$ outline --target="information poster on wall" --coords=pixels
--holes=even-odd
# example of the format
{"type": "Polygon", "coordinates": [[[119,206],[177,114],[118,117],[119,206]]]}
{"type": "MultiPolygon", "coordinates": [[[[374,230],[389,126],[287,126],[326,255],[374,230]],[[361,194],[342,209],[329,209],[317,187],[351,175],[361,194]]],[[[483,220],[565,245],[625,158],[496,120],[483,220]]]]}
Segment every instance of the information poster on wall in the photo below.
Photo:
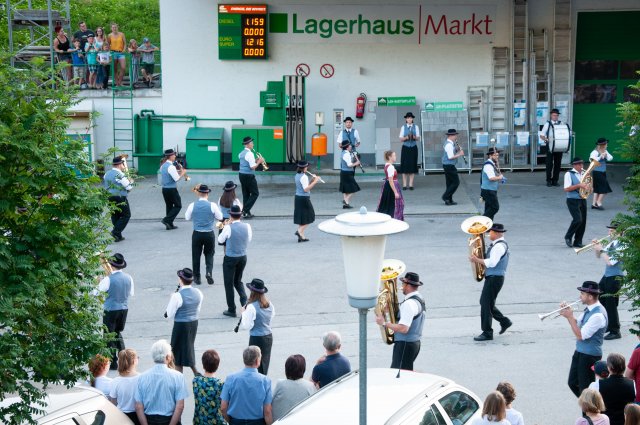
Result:
{"type": "Polygon", "coordinates": [[[544,125],[549,118],[549,102],[545,101],[541,101],[543,102],[537,102],[536,107],[536,121],[537,125],[541,126],[544,125]]]}
{"type": "Polygon", "coordinates": [[[528,132],[517,132],[516,135],[516,144],[519,146],[528,146],[530,133],[528,132]]]}
{"type": "Polygon", "coordinates": [[[568,114],[568,101],[556,101],[555,108],[559,109],[560,115],[560,120],[564,122],[568,121],[567,120],[568,114]]]}
{"type": "Polygon", "coordinates": [[[484,147],[488,146],[489,138],[489,133],[487,132],[477,132],[476,135],[476,146],[480,147],[484,147]]]}
{"type": "Polygon", "coordinates": [[[509,143],[509,133],[507,132],[497,132],[496,135],[496,146],[503,147],[507,147],[509,143]]]}
{"type": "Polygon", "coordinates": [[[517,126],[524,126],[526,122],[527,113],[526,110],[526,102],[515,102],[514,105],[514,125],[517,126]]]}

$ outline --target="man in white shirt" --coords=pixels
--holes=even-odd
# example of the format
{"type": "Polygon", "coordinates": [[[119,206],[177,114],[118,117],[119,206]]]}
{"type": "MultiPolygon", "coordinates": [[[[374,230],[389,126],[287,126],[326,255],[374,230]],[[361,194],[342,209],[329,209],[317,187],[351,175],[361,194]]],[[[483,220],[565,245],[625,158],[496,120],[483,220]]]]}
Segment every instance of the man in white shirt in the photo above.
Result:
{"type": "Polygon", "coordinates": [[[163,198],[165,202],[166,210],[166,215],[161,221],[165,226],[167,230],[178,229],[173,223],[182,207],[181,200],[177,187],[177,183],[186,173],[186,169],[180,166],[180,172],[174,164],[176,160],[176,152],[172,149],[168,149],[164,151],[164,159],[160,169],[162,190],[163,198]]]}
{"type": "Polygon", "coordinates": [[[546,162],[546,175],[547,187],[556,186],[560,186],[558,184],[563,152],[551,152],[552,147],[549,143],[553,136],[554,126],[560,124],[559,116],[560,114],[559,110],[554,108],[550,113],[550,119],[544,125],[541,131],[540,139],[544,141],[547,147],[546,162]]]}
{"type": "Polygon", "coordinates": [[[483,215],[493,220],[495,215],[499,210],[499,203],[497,193],[499,184],[505,181],[503,176],[498,167],[498,163],[500,151],[496,148],[491,147],[487,153],[487,159],[484,164],[481,176],[481,196],[485,204],[485,209],[483,215]]]}
{"type": "Polygon", "coordinates": [[[256,158],[253,152],[254,144],[254,140],[248,136],[243,139],[243,144],[245,147],[238,156],[239,160],[239,178],[241,185],[243,197],[243,218],[250,219],[255,216],[250,211],[260,195],[257,182],[255,175],[255,171],[264,161],[263,157],[256,158]]]}
{"type": "Polygon", "coordinates": [[[357,129],[353,128],[353,119],[350,117],[346,117],[343,122],[344,122],[344,129],[339,133],[337,137],[336,142],[339,148],[340,148],[343,140],[349,140],[354,152],[360,145],[360,140],[359,133],[357,129]]]}
{"type": "Polygon", "coordinates": [[[572,217],[572,221],[565,235],[565,242],[568,247],[575,247],[580,248],[584,246],[582,242],[586,226],[587,214],[587,206],[586,199],[581,198],[579,190],[588,188],[587,184],[581,182],[584,175],[583,165],[583,159],[576,157],[572,160],[573,169],[565,173],[564,182],[564,190],[567,195],[567,206],[572,217]]]}
{"type": "Polygon", "coordinates": [[[130,208],[127,196],[133,187],[133,180],[130,180],[124,172],[126,168],[126,157],[118,156],[112,160],[113,168],[106,173],[103,180],[103,185],[109,194],[109,202],[113,204],[114,208],[111,213],[111,219],[113,226],[111,233],[116,243],[125,239],[122,233],[129,221],[131,216],[130,208]]]}
{"type": "Polygon", "coordinates": [[[444,144],[443,149],[442,163],[446,182],[446,189],[441,198],[444,201],[445,205],[455,205],[457,204],[452,197],[459,185],[459,178],[456,166],[457,161],[459,157],[464,156],[464,151],[459,146],[457,142],[458,132],[454,129],[450,129],[446,132],[447,139],[444,144]]]}

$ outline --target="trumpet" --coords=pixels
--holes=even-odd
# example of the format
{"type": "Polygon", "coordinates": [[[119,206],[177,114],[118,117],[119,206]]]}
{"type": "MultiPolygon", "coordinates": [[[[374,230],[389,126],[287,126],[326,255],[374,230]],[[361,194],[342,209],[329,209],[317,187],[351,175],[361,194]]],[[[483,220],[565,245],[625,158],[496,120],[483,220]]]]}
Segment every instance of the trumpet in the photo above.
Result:
{"type": "Polygon", "coordinates": [[[252,151],[257,159],[262,159],[263,161],[262,163],[263,171],[268,171],[269,169],[269,168],[266,161],[262,155],[254,149],[252,149],[252,151]]]}
{"type": "Polygon", "coordinates": [[[216,228],[220,230],[222,230],[228,223],[229,225],[230,219],[224,219],[226,220],[216,222],[215,225],[216,228]]]}
{"type": "Polygon", "coordinates": [[[318,177],[318,178],[321,183],[325,183],[325,181],[321,178],[314,174],[308,171],[305,171],[306,175],[307,173],[311,178],[315,178],[318,177]]]}
{"type": "Polygon", "coordinates": [[[601,238],[596,240],[596,241],[584,246],[581,248],[574,248],[575,253],[577,254],[581,254],[581,253],[590,251],[595,248],[596,244],[603,244],[608,241],[610,237],[606,236],[601,238]]]}
{"type": "MultiPolygon", "coordinates": [[[[179,172],[183,169],[185,169],[185,173],[183,175],[185,181],[190,181],[191,177],[187,175],[186,170],[186,168],[183,163],[176,159],[177,160],[173,162],[173,165],[177,168],[175,169],[179,172]]],[[[177,145],[175,150],[176,154],[176,158],[178,157],[179,153],[179,152],[177,145]]]]}
{"type": "Polygon", "coordinates": [[[560,312],[565,309],[570,308],[574,309],[573,308],[573,307],[581,302],[582,301],[578,300],[565,306],[548,313],[544,314],[538,314],[539,320],[543,321],[548,318],[554,319],[560,316],[560,312]]]}

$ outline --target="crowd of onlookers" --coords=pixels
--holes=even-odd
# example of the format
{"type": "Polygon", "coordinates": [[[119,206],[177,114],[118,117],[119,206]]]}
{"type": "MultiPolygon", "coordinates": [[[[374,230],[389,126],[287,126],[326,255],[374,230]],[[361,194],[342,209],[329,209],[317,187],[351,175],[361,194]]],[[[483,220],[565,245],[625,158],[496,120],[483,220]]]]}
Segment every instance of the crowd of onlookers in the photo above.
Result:
{"type": "Polygon", "coordinates": [[[137,87],[139,80],[143,87],[153,87],[153,80],[155,68],[155,52],[159,50],[147,37],[143,38],[140,46],[134,38],[127,41],[125,34],[120,31],[116,23],[111,23],[111,32],[105,35],[103,27],[97,27],[95,31],[88,29],[85,22],[79,22],[79,28],[70,39],[61,26],[56,26],[53,47],[58,63],[65,62],[70,65],[62,70],[62,78],[67,82],[78,85],[82,89],[108,89],[110,77],[114,87],[124,87],[124,78],[127,71],[127,56],[129,60],[129,81],[127,85],[133,88],[137,87]],[[113,67],[114,75],[110,75],[113,67]]]}

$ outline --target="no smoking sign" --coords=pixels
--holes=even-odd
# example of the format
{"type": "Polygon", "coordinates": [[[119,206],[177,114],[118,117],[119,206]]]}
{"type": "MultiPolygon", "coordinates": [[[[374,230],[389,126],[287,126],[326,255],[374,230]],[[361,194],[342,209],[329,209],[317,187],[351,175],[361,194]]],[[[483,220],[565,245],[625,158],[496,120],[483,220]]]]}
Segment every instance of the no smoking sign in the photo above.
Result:
{"type": "Polygon", "coordinates": [[[299,76],[306,77],[309,75],[310,71],[310,67],[305,63],[301,63],[296,67],[295,74],[299,76]]]}
{"type": "Polygon", "coordinates": [[[334,68],[331,64],[323,64],[320,68],[320,73],[322,77],[327,78],[331,78],[334,74],[335,71],[334,68]]]}

